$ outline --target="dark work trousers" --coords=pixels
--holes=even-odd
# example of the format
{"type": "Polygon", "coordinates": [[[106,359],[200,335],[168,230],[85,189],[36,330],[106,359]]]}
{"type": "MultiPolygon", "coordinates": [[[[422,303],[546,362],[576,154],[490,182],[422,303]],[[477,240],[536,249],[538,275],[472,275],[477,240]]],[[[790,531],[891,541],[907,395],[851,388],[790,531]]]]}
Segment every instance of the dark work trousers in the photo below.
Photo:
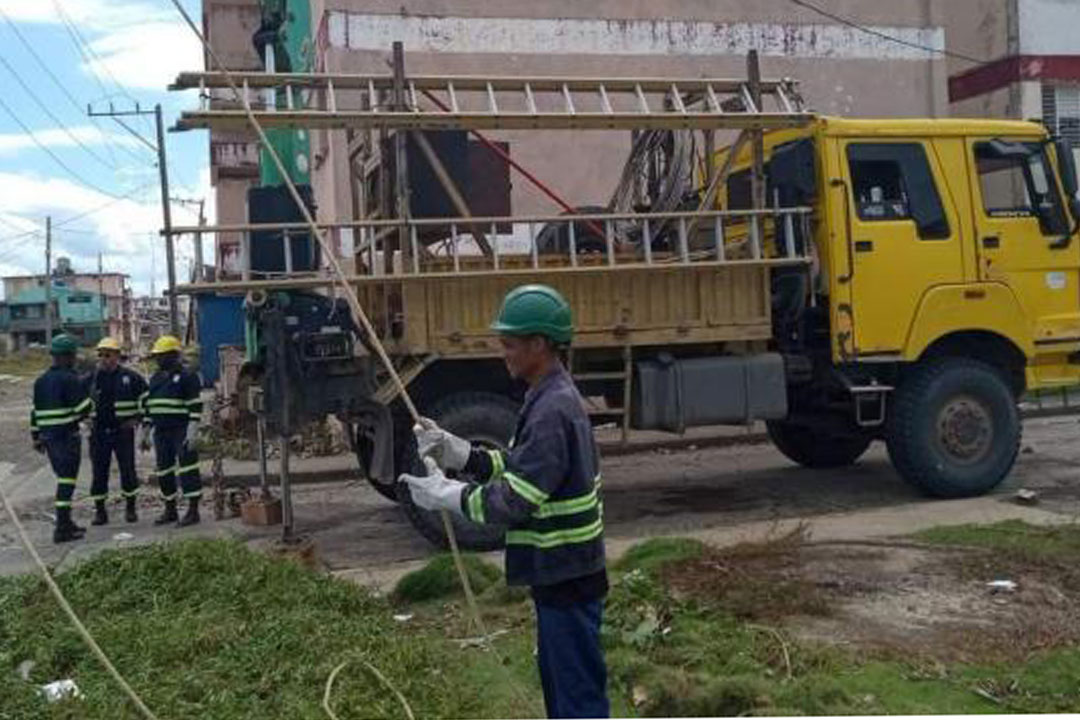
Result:
{"type": "Polygon", "coordinates": [[[603,599],[561,607],[536,603],[538,662],[548,718],[608,718],[610,710],[606,691],[607,673],[600,638],[603,604],[603,599]]]}
{"type": "Polygon", "coordinates": [[[185,447],[186,426],[180,425],[175,427],[155,427],[153,433],[157,469],[156,474],[163,499],[167,500],[177,500],[177,477],[185,498],[197,498],[201,496],[202,487],[198,464],[198,453],[185,447]]]}
{"type": "Polygon", "coordinates": [[[55,508],[71,508],[81,460],[81,438],[76,425],[69,430],[54,430],[47,437],[43,437],[49,461],[56,478],[55,508]]]}
{"type": "Polygon", "coordinates": [[[115,453],[119,469],[122,494],[125,498],[137,496],[139,486],[135,465],[135,430],[131,427],[100,427],[95,426],[90,434],[89,451],[93,471],[90,497],[94,500],[103,500],[107,499],[110,468],[112,457],[115,453]]]}

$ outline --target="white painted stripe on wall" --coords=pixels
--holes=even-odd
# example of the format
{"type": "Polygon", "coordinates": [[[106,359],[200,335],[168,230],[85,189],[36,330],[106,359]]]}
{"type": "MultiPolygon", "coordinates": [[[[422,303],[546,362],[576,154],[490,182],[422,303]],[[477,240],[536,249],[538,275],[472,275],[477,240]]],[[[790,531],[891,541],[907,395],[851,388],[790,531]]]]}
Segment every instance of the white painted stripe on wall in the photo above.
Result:
{"type": "MultiPolygon", "coordinates": [[[[396,39],[402,41],[407,51],[453,53],[627,55],[739,56],[756,47],[763,56],[805,58],[902,60],[926,60],[935,54],[842,25],[811,25],[764,23],[717,23],[664,20],[551,19],[412,16],[329,11],[328,34],[331,47],[359,50],[386,51],[396,39]]],[[[945,42],[944,30],[939,27],[920,28],[874,26],[870,29],[915,45],[943,50],[945,42]]]]}

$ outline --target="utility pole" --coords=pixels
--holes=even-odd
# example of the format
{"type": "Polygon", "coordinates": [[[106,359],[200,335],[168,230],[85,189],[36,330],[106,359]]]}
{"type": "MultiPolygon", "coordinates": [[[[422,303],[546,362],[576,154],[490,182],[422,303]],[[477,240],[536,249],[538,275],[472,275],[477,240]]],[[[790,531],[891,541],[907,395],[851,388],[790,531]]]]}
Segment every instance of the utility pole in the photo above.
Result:
{"type": "Polygon", "coordinates": [[[104,289],[103,264],[103,256],[99,250],[98,257],[98,276],[99,294],[100,312],[101,332],[102,338],[108,336],[107,311],[107,300],[104,289]]]}
{"type": "Polygon", "coordinates": [[[52,319],[52,286],[51,263],[51,216],[46,216],[46,234],[45,263],[45,314],[46,336],[45,340],[46,344],[51,343],[53,326],[52,319]]]}
{"type": "Polygon", "coordinates": [[[163,217],[163,227],[166,240],[166,250],[170,331],[174,335],[179,335],[179,318],[176,292],[176,271],[168,183],[168,175],[162,109],[160,104],[156,104],[152,112],[142,109],[137,103],[134,110],[120,111],[115,110],[110,102],[109,112],[95,112],[88,106],[88,117],[110,117],[149,148],[157,152],[163,217]],[[119,119],[125,116],[139,116],[152,114],[155,118],[156,130],[156,144],[148,141],[119,119]]]}
{"type": "Polygon", "coordinates": [[[168,288],[169,320],[171,335],[179,336],[179,318],[176,293],[176,274],[174,248],[174,239],[172,235],[171,211],[168,186],[168,180],[162,111],[160,104],[156,104],[155,108],[158,160],[164,229],[166,236],[166,253],[168,288]]]}

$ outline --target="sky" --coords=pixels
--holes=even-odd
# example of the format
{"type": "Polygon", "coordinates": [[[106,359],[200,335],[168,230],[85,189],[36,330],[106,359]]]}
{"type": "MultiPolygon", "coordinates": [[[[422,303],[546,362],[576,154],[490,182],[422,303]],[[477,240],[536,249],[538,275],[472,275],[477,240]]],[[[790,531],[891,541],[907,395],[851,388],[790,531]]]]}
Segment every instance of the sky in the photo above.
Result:
{"type": "MultiPolygon", "coordinates": [[[[200,42],[169,0],[0,0],[0,275],[43,273],[45,262],[45,217],[52,216],[54,257],[68,257],[77,271],[96,271],[100,252],[104,271],[130,274],[134,294],[161,293],[166,285],[165,241],[157,234],[163,224],[153,115],[121,118],[139,138],[110,117],[88,117],[87,104],[96,112],[142,109],[152,111],[155,104],[162,104],[166,129],[172,126],[181,110],[196,108],[195,92],[171,93],[165,89],[180,71],[203,69],[200,42]]],[[[172,198],[206,201],[208,222],[214,223],[214,203],[209,181],[209,153],[206,132],[166,133],[167,167],[172,198]]],[[[186,278],[194,250],[191,238],[177,241],[177,278],[186,278]]],[[[196,225],[197,209],[189,204],[171,203],[174,225],[196,225]]],[[[201,15],[200,0],[181,0],[197,23],[201,15]]],[[[212,244],[205,240],[206,262],[213,262],[212,244]]]]}

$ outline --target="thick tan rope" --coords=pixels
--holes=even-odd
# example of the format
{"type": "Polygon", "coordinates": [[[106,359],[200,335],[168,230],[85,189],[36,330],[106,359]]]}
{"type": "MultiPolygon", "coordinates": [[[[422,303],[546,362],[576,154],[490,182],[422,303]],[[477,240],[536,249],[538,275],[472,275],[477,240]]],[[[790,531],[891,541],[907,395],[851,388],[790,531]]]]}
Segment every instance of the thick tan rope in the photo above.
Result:
{"type": "MultiPolygon", "coordinates": [[[[222,74],[233,93],[243,105],[248,120],[283,179],[293,200],[300,211],[312,235],[316,239],[329,263],[333,280],[340,285],[354,318],[363,328],[372,346],[391,378],[415,423],[420,421],[420,415],[405,386],[370,321],[361,306],[354,288],[347,282],[345,273],[338,259],[302,199],[281,159],[267,137],[263,128],[255,116],[246,93],[241,92],[231,74],[221,61],[178,0],[170,0],[201,43],[212,62],[222,74]]],[[[442,510],[441,515],[454,561],[467,601],[472,620],[481,636],[487,636],[469,579],[459,551],[453,525],[448,512],[442,510]]]]}

